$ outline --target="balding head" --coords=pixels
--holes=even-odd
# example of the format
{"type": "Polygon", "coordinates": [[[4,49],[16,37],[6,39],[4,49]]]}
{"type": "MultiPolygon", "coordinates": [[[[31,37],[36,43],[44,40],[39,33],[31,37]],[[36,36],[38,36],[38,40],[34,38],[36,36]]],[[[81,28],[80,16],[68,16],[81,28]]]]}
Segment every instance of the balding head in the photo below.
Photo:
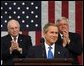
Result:
{"type": "Polygon", "coordinates": [[[7,25],[8,31],[9,34],[13,36],[17,36],[19,33],[20,29],[20,25],[18,21],[14,19],[10,19],[12,20],[9,20],[7,25]]]}
{"type": "Polygon", "coordinates": [[[7,27],[8,29],[11,25],[16,24],[17,24],[19,28],[20,26],[20,25],[18,21],[14,19],[12,19],[8,21],[7,27]]]}

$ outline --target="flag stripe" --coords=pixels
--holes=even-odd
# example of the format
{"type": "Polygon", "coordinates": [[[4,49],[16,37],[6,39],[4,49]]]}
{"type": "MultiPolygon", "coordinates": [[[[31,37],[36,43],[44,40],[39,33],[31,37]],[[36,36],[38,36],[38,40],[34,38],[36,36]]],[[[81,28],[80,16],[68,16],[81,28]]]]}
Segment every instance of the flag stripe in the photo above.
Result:
{"type": "Polygon", "coordinates": [[[68,18],[68,1],[62,1],[62,16],[64,16],[68,18]]]}
{"type": "Polygon", "coordinates": [[[69,5],[69,16],[68,14],[69,18],[68,16],[69,22],[69,31],[71,32],[75,32],[76,31],[75,28],[75,1],[70,1],[68,5],[69,5]],[[72,26],[73,26],[73,27],[72,28],[72,26]]]}
{"type": "MultiPolygon", "coordinates": [[[[42,4],[41,7],[42,8],[41,11],[41,16],[42,14],[41,21],[41,29],[43,32],[43,28],[46,23],[48,23],[48,1],[42,1],[41,4],[42,4]]],[[[43,38],[43,34],[42,32],[42,36],[43,38]]]]}
{"type": "Polygon", "coordinates": [[[35,46],[36,42],[36,38],[35,34],[36,36],[36,31],[29,31],[29,35],[31,36],[32,41],[32,45],[35,46]]]}
{"type": "Polygon", "coordinates": [[[6,31],[1,31],[1,37],[2,37],[8,34],[8,32],[6,31]]]}
{"type": "MultiPolygon", "coordinates": [[[[81,36],[82,39],[83,33],[82,35],[83,31],[82,33],[83,25],[82,27],[83,23],[83,20],[82,22],[83,18],[83,9],[82,11],[83,7],[83,2],[81,1],[76,1],[75,7],[76,7],[75,11],[76,9],[75,15],[76,19],[75,17],[76,23],[75,28],[76,26],[76,32],[80,34],[81,36]]],[[[80,64],[83,64],[83,56],[78,56],[78,60],[80,64]]]]}
{"type": "Polygon", "coordinates": [[[51,23],[55,23],[55,1],[48,1],[48,21],[51,23]]]}
{"type": "Polygon", "coordinates": [[[62,10],[61,6],[62,8],[62,2],[60,1],[55,1],[55,23],[56,21],[56,20],[60,18],[61,16],[62,10]]]}
{"type": "Polygon", "coordinates": [[[40,45],[41,33],[41,31],[36,31],[36,37],[35,35],[36,40],[36,44],[34,45],[40,45]]]}
{"type": "Polygon", "coordinates": [[[81,6],[83,6],[82,1],[76,1],[76,5],[75,3],[76,9],[74,10],[76,10],[75,14],[76,18],[76,32],[80,34],[81,36],[82,34],[81,35],[82,31],[82,22],[83,18],[82,20],[83,16],[82,18],[83,14],[82,16],[83,12],[82,13],[83,9],[82,11],[83,7],[81,6]]]}

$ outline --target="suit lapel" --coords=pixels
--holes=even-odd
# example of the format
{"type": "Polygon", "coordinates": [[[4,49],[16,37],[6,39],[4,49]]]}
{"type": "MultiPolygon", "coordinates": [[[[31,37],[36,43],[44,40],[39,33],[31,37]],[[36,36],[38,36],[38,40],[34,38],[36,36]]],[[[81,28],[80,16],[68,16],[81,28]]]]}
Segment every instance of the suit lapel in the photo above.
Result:
{"type": "Polygon", "coordinates": [[[8,48],[9,46],[10,48],[12,39],[10,35],[8,33],[7,39],[6,43],[7,42],[6,44],[8,44],[8,48]]]}
{"type": "Polygon", "coordinates": [[[46,54],[45,45],[43,44],[41,44],[42,52],[42,57],[45,58],[46,58],[46,54]]]}
{"type": "Polygon", "coordinates": [[[57,47],[55,43],[55,45],[54,56],[55,59],[58,55],[57,52],[58,48],[57,47]]]}
{"type": "Polygon", "coordinates": [[[61,46],[60,48],[61,44],[59,47],[59,44],[57,42],[55,45],[54,57],[55,58],[59,58],[61,55],[61,50],[60,52],[61,46]]]}
{"type": "Polygon", "coordinates": [[[18,40],[18,41],[20,48],[22,43],[23,45],[23,40],[21,35],[19,33],[18,40]]]}

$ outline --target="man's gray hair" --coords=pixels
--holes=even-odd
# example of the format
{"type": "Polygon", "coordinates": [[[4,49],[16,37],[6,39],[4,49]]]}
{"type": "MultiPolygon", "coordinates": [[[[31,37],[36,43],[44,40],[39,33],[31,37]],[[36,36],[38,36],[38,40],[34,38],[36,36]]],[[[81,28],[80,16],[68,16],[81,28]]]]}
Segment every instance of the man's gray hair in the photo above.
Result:
{"type": "Polygon", "coordinates": [[[66,17],[62,17],[58,19],[57,18],[56,24],[57,24],[62,20],[66,20],[64,21],[69,22],[69,21],[66,17]]]}
{"type": "Polygon", "coordinates": [[[19,27],[20,29],[20,25],[18,21],[14,19],[10,19],[12,20],[9,20],[7,24],[7,27],[8,29],[10,24],[13,20],[19,27]]]}

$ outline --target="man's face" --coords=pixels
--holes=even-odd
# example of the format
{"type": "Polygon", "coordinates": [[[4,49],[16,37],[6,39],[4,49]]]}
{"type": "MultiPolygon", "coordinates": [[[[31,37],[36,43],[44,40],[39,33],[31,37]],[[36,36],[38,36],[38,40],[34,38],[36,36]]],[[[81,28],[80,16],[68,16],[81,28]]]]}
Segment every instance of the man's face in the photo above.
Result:
{"type": "Polygon", "coordinates": [[[54,26],[49,26],[48,29],[49,30],[45,33],[44,34],[45,39],[46,43],[50,45],[51,44],[56,42],[58,38],[58,28],[54,26]]]}
{"type": "Polygon", "coordinates": [[[63,31],[69,31],[69,27],[68,22],[64,21],[66,20],[61,20],[58,25],[59,32],[63,33],[63,31]]]}
{"type": "Polygon", "coordinates": [[[17,36],[19,33],[20,27],[18,26],[19,25],[14,22],[11,22],[8,28],[8,30],[9,34],[13,36],[17,36]]]}

